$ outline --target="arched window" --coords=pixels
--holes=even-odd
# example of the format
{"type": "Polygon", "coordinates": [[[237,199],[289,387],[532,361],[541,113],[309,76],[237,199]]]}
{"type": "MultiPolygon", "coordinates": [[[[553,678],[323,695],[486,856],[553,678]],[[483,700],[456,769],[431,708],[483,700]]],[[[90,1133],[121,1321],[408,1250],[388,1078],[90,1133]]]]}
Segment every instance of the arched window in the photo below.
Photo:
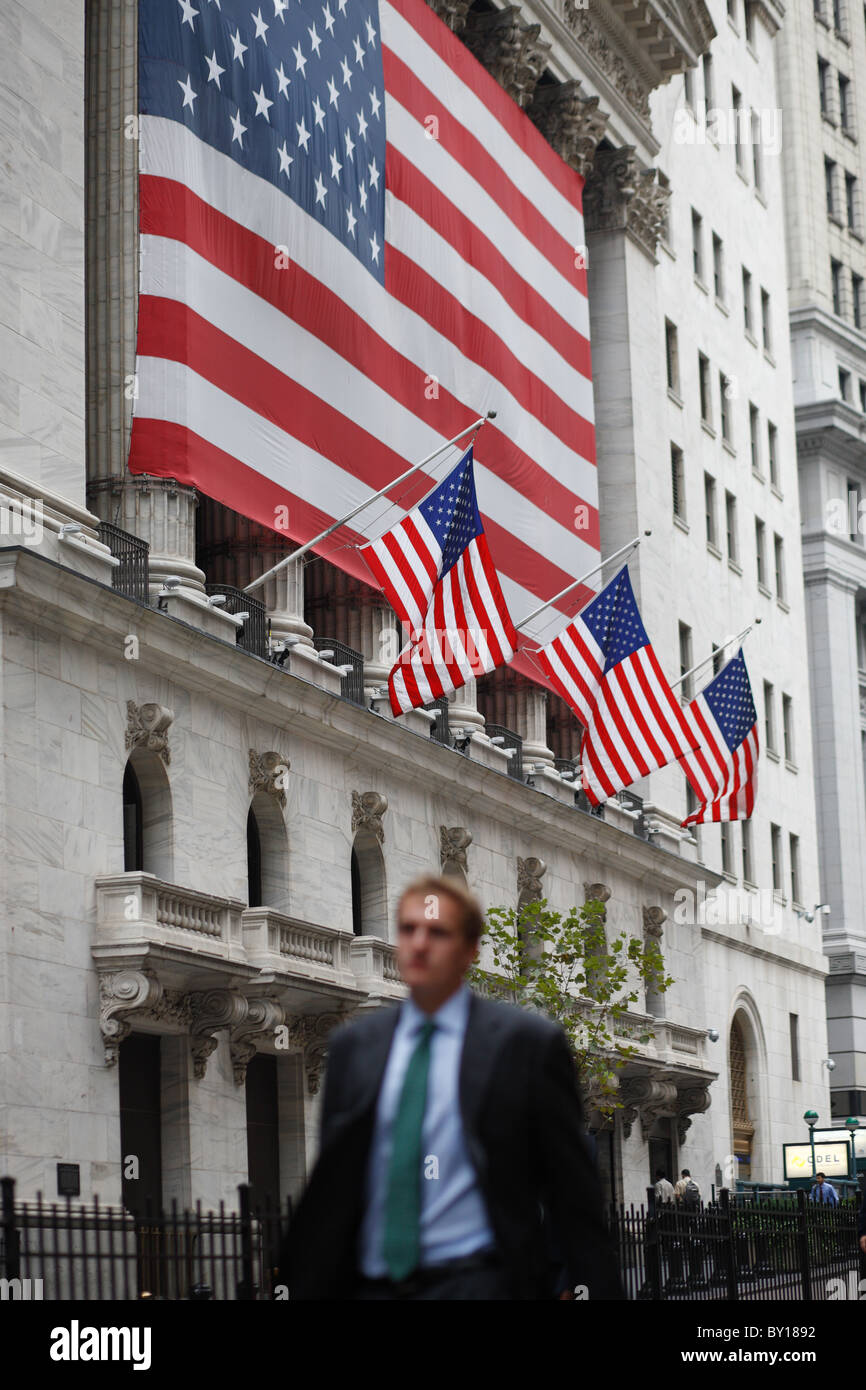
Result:
{"type": "Polygon", "coordinates": [[[373,935],[388,940],[387,897],[384,859],[378,839],[373,831],[361,828],[356,834],[351,853],[352,914],[353,930],[356,935],[373,935]]]}
{"type": "Polygon", "coordinates": [[[165,881],[172,882],[173,872],[172,812],[170,787],[163,763],[156,753],[136,748],[130,755],[124,770],[122,789],[124,852],[124,871],[146,871],[165,881]]]}
{"type": "Polygon", "coordinates": [[[747,1072],[747,1056],[745,1036],[739,1013],[734,1018],[731,1026],[729,1049],[731,1113],[733,1140],[733,1151],[736,1163],[736,1176],[747,1180],[751,1173],[753,1140],[755,1129],[750,1117],[747,1072]]]}
{"type": "Polygon", "coordinates": [[[289,910],[288,871],[288,846],[284,819],[276,799],[260,789],[253,798],[247,816],[247,870],[249,907],[266,906],[285,913],[289,910]]]}

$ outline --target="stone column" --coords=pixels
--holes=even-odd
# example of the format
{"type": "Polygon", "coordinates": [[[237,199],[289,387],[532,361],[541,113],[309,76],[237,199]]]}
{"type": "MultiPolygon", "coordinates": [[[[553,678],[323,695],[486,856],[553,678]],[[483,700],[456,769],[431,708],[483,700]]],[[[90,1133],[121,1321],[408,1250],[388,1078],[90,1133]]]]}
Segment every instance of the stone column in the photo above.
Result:
{"type": "Polygon", "coordinates": [[[518,693],[519,705],[519,714],[517,728],[523,738],[523,756],[525,769],[534,765],[553,769],[554,753],[547,745],[546,731],[547,693],[539,687],[528,685],[518,693]]]}
{"type": "MultiPolygon", "coordinates": [[[[660,906],[644,906],[642,914],[644,938],[647,946],[655,942],[661,950],[663,927],[667,915],[660,906]]],[[[647,984],[645,995],[646,1012],[660,1018],[665,1017],[665,996],[647,984]]]]}
{"type": "Polygon", "coordinates": [[[201,592],[205,577],[195,564],[195,490],[171,480],[130,476],[127,471],[135,385],[138,273],[137,0],[92,0],[87,6],[88,94],[86,142],[87,243],[86,296],[88,371],[87,394],[87,494],[89,507],[99,517],[139,536],[150,544],[151,592],[155,596],[167,574],[177,574],[187,587],[201,592]]]}
{"type": "MultiPolygon", "coordinates": [[[[210,580],[231,585],[242,589],[298,547],[298,543],[203,496],[200,500],[201,516],[199,531],[202,542],[200,553],[210,580]]],[[[313,629],[304,618],[304,577],[306,557],[285,566],[254,591],[254,597],[265,603],[274,643],[279,647],[289,638],[298,637],[300,645],[312,646],[313,629]]]]}
{"type": "Polygon", "coordinates": [[[484,717],[477,707],[477,683],[475,679],[470,679],[460,689],[448,695],[449,711],[449,722],[452,729],[463,727],[475,738],[480,737],[486,740],[484,717]]]}

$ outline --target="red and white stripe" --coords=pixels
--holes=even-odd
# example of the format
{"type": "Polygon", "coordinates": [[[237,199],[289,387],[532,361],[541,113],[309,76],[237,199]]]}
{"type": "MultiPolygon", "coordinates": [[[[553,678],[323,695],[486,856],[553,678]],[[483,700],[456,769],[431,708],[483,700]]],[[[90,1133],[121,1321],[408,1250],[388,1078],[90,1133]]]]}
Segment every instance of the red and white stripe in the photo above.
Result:
{"type": "MultiPolygon", "coordinates": [[[[477,484],[485,503],[484,525],[510,611],[523,613],[591,566],[600,552],[585,270],[575,250],[583,245],[582,179],[556,155],[524,114],[422,0],[382,0],[380,5],[387,128],[385,286],[362,271],[353,255],[277,189],[209,146],[180,123],[146,115],[139,120],[141,252],[137,396],[130,454],[130,471],[177,477],[268,526],[288,503],[290,535],[304,542],[489,409],[498,411],[476,441],[477,484]],[[278,269],[274,247],[289,246],[291,265],[278,269]],[[432,116],[438,121],[438,139],[428,139],[432,116]],[[588,525],[575,529],[585,505],[588,525]]],[[[319,549],[362,580],[368,574],[353,544],[393,526],[438,480],[429,469],[400,486],[319,549]]],[[[538,621],[559,623],[590,595],[580,590],[538,621]]]]}
{"type": "Polygon", "coordinates": [[[584,726],[580,752],[582,788],[595,806],[638,779],[681,757],[696,742],[689,724],[663,673],[651,645],[647,644],[604,673],[605,655],[579,615],[566,630],[536,654],[554,686],[584,726]]]}
{"type": "Polygon", "coordinates": [[[715,822],[728,822],[747,819],[752,815],[756,793],[759,740],[757,721],[739,746],[731,753],[714,716],[703,694],[699,694],[688,705],[685,712],[698,743],[697,748],[681,757],[681,765],[699,801],[699,807],[682,822],[682,826],[715,822]]]}

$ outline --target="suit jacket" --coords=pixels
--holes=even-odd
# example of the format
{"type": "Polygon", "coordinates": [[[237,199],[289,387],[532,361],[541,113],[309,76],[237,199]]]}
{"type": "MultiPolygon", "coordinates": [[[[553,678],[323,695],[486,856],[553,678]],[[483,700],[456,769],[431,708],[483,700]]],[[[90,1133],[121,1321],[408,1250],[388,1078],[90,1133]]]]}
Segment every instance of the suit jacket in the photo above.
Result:
{"type": "MultiPolygon", "coordinates": [[[[472,996],[460,1067],[459,1094],[465,1137],[514,1299],[551,1297],[551,1249],[571,1285],[586,1284],[590,1300],[622,1297],[612,1246],[603,1218],[604,1200],[585,1132],[574,1063],[563,1031],[545,1019],[505,1004],[472,996]]],[[[400,1010],[388,1007],[338,1030],[331,1038],[324,1094],[319,1158],[292,1223],[280,1263],[280,1279],[287,1282],[292,1300],[351,1298],[357,1277],[357,1245],[365,1198],[365,1177],[380,1088],[400,1010]]]]}

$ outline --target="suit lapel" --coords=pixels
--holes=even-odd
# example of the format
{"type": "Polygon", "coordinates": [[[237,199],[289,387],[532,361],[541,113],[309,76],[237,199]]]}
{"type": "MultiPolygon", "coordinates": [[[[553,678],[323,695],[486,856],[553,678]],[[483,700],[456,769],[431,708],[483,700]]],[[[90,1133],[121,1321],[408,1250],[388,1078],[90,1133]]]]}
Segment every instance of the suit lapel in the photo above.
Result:
{"type": "Polygon", "coordinates": [[[486,1002],[473,993],[471,997],[469,1012],[461,1059],[459,1087],[461,1113],[467,1138],[474,1137],[477,1116],[504,1033],[503,1027],[504,1021],[498,1010],[491,1010],[486,1007],[486,1002]]]}
{"type": "Polygon", "coordinates": [[[400,1013],[399,1006],[384,1010],[376,1021],[378,1025],[363,1051],[357,1051],[355,1059],[357,1093],[351,1111],[352,1116],[360,1114],[370,1106],[375,1104],[382,1081],[390,1050],[400,1013]]]}

